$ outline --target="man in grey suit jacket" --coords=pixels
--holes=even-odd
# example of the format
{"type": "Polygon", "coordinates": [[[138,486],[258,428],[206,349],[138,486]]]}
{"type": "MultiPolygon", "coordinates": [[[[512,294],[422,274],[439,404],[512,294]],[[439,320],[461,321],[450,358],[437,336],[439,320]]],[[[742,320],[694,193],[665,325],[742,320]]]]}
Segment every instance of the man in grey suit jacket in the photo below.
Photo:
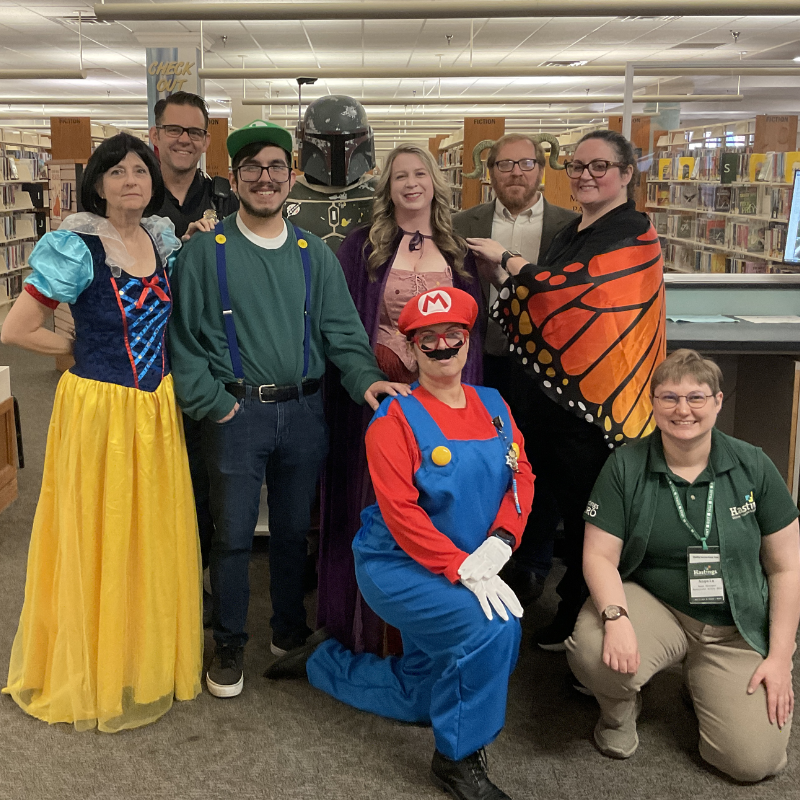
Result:
{"type": "MultiPolygon", "coordinates": [[[[541,263],[557,233],[577,216],[575,212],[547,203],[539,190],[545,163],[545,153],[540,145],[524,134],[509,134],[499,139],[490,150],[487,162],[491,184],[497,199],[458,213],[452,218],[455,232],[464,237],[491,238],[503,245],[509,253],[521,255],[532,263],[541,263]]],[[[534,400],[539,394],[532,379],[509,353],[508,342],[499,325],[487,317],[485,321],[486,338],[484,348],[484,382],[498,390],[507,402],[517,424],[526,440],[526,451],[536,473],[536,438],[530,430],[530,421],[536,412],[534,400]]],[[[552,537],[560,517],[551,491],[537,492],[536,513],[531,515],[520,547],[501,573],[524,605],[535,601],[541,594],[552,556],[552,537]]],[[[496,297],[496,290],[482,278],[482,285],[487,311],[496,297]]]]}

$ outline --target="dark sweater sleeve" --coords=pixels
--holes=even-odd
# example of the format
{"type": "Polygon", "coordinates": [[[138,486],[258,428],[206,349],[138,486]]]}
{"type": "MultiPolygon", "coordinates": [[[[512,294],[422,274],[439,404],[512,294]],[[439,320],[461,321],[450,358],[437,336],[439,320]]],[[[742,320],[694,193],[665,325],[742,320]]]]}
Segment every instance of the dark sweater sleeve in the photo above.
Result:
{"type": "Polygon", "coordinates": [[[198,420],[207,416],[214,420],[222,419],[235,407],[236,399],[225,390],[224,383],[213,376],[210,367],[208,351],[200,341],[201,322],[205,306],[205,292],[202,283],[204,261],[213,251],[210,245],[205,247],[204,238],[213,243],[212,233],[196,234],[180,251],[173,271],[172,286],[174,303],[169,325],[169,351],[176,396],[181,407],[188,416],[198,420]]]}
{"type": "Polygon", "coordinates": [[[354,401],[363,405],[365,391],[376,381],[387,380],[387,376],[379,369],[366,332],[357,311],[347,285],[343,271],[335,255],[323,244],[317,255],[323,259],[323,304],[319,323],[324,342],[325,355],[339,368],[343,386],[354,401]]]}

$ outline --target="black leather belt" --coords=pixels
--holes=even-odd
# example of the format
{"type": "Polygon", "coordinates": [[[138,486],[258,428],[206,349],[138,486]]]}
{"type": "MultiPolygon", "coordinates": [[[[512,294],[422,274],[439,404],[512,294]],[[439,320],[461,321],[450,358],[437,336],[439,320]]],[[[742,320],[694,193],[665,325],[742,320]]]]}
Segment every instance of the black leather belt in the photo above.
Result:
{"type": "MultiPolygon", "coordinates": [[[[238,400],[246,398],[258,400],[263,403],[275,403],[298,399],[300,395],[297,385],[278,386],[274,385],[266,385],[256,386],[245,384],[231,383],[225,385],[226,390],[238,400]]],[[[320,379],[303,380],[301,388],[303,396],[314,394],[319,390],[321,383],[320,379]]]]}

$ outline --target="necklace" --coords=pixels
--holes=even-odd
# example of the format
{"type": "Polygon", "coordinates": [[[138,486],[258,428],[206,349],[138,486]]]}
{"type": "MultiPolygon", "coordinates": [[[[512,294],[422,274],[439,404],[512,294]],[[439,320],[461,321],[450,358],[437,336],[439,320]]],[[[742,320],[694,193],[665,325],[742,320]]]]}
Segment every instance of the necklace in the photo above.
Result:
{"type": "Polygon", "coordinates": [[[413,233],[400,228],[401,233],[405,236],[411,236],[408,247],[409,251],[412,252],[423,248],[425,239],[433,240],[433,236],[423,234],[418,230],[413,233]]]}

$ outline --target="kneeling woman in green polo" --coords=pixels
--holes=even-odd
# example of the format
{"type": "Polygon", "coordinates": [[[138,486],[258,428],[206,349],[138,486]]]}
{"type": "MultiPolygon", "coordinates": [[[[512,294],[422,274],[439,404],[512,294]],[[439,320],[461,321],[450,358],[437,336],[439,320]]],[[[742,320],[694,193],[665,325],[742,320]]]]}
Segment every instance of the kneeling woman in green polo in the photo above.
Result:
{"type": "Polygon", "coordinates": [[[608,460],[595,485],[585,515],[584,573],[591,594],[567,643],[569,663],[579,679],[595,694],[602,712],[593,737],[602,754],[620,759],[632,756],[638,745],[636,722],[641,705],[640,690],[654,674],[680,662],[699,725],[699,753],[709,763],[739,781],[757,781],[781,771],[785,764],[794,701],[791,670],[800,610],[800,546],[796,507],[776,467],[760,449],[714,429],[722,401],[720,368],[691,350],[678,350],[655,370],[650,387],[657,430],[650,436],[616,451],[608,460]]]}

